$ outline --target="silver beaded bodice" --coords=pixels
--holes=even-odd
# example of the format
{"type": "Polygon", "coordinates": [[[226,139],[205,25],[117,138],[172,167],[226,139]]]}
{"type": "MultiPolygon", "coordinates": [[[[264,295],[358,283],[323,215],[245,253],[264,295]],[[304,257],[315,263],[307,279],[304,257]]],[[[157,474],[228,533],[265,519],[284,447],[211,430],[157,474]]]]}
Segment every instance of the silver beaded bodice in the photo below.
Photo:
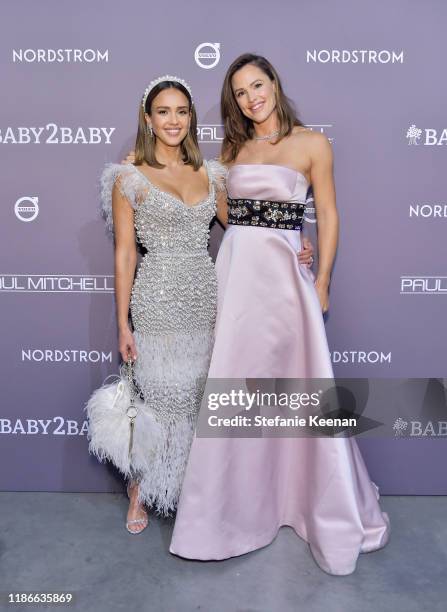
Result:
{"type": "Polygon", "coordinates": [[[208,196],[191,208],[174,196],[161,190],[155,186],[147,184],[147,191],[142,193],[142,199],[135,211],[135,227],[138,238],[147,251],[139,268],[132,291],[131,312],[135,329],[149,333],[161,333],[181,331],[197,331],[204,328],[211,328],[214,324],[216,308],[217,290],[214,266],[208,253],[209,226],[216,212],[214,185],[210,179],[208,196]]]}
{"type": "Polygon", "coordinates": [[[147,250],[149,255],[154,254],[188,254],[203,253],[207,250],[209,235],[209,226],[215,214],[215,196],[213,182],[209,182],[209,194],[205,199],[194,206],[188,206],[174,196],[165,192],[154,186],[147,185],[147,192],[143,191],[141,204],[136,207],[135,214],[135,224],[136,232],[140,242],[147,250]]]}

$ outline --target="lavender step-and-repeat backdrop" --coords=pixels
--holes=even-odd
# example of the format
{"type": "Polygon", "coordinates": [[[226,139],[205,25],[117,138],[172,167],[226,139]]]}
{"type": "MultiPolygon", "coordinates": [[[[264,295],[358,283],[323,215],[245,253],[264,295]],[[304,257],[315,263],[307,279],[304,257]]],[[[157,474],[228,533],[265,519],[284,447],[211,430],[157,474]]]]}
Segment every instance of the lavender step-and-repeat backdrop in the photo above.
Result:
{"type": "MultiPolygon", "coordinates": [[[[0,271],[2,388],[0,423],[0,490],[117,491],[123,488],[116,470],[88,456],[84,407],[86,399],[108,374],[117,372],[118,359],[113,288],[113,245],[99,216],[98,177],[105,161],[119,161],[134,143],[139,100],[148,81],[167,72],[184,77],[193,88],[199,119],[199,138],[205,157],[217,156],[222,135],[219,107],[220,88],[228,64],[243,51],[262,53],[279,69],[287,93],[296,103],[304,123],[326,134],[333,144],[341,232],[331,291],[331,311],[326,326],[336,377],[408,379],[409,395],[424,408],[437,391],[445,392],[446,359],[447,255],[445,232],[447,221],[447,84],[445,78],[447,4],[440,2],[376,1],[368,3],[350,0],[209,2],[172,0],[168,5],[140,0],[73,2],[19,0],[1,5],[0,63],[2,74],[2,104],[0,109],[1,191],[1,267],[0,271]]],[[[370,472],[383,493],[447,494],[444,414],[429,428],[412,427],[412,434],[359,440],[370,472]]],[[[315,235],[315,214],[309,206],[305,231],[315,235]]],[[[217,226],[212,233],[211,253],[216,253],[222,232],[217,226]]]]}

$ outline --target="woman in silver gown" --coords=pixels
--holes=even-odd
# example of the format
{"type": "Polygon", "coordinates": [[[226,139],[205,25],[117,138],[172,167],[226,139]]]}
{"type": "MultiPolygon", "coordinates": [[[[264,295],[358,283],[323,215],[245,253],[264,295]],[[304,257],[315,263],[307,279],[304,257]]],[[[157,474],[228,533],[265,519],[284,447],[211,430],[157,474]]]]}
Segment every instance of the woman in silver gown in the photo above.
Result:
{"type": "MultiPolygon", "coordinates": [[[[148,465],[148,469],[130,474],[128,492],[130,503],[126,526],[130,533],[139,533],[147,526],[148,518],[143,506],[147,504],[160,514],[169,515],[176,507],[209,364],[216,311],[216,277],[213,263],[208,253],[209,228],[217,210],[216,197],[220,187],[224,190],[222,166],[214,160],[203,162],[198,145],[196,116],[189,87],[184,81],[168,75],[152,82],[145,91],[140,109],[135,164],[107,164],[101,176],[101,195],[102,209],[108,228],[113,231],[115,240],[115,280],[120,353],[125,362],[130,354],[134,361],[134,379],[157,423],[157,450],[149,462],[143,457],[139,463],[148,465]],[[137,240],[146,250],[134,280],[137,258],[137,240]],[[128,320],[129,305],[134,331],[130,328],[128,320]]],[[[110,395],[104,385],[94,392],[87,405],[88,412],[110,409],[110,395]]],[[[89,446],[90,452],[103,459],[93,438],[89,446]]],[[[145,452],[143,443],[136,452],[145,452]]]]}

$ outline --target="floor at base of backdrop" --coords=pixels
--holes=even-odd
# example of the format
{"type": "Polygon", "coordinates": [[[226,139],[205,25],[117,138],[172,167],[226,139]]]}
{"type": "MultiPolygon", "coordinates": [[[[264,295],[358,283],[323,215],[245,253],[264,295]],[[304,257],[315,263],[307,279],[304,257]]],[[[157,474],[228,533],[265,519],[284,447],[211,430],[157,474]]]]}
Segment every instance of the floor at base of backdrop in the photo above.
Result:
{"type": "Polygon", "coordinates": [[[265,548],[240,557],[218,562],[187,561],[171,555],[168,551],[173,522],[152,517],[149,527],[139,535],[128,534],[124,525],[128,500],[122,494],[1,492],[0,497],[0,589],[3,599],[8,592],[74,592],[75,602],[68,606],[4,605],[0,605],[1,610],[50,610],[61,609],[100,612],[124,610],[128,612],[186,612],[199,610],[205,612],[391,612],[444,612],[447,608],[447,497],[417,497],[381,496],[381,506],[389,514],[392,527],[391,540],[384,549],[360,556],[355,574],[344,577],[333,577],[322,572],[313,561],[307,545],[288,527],[282,528],[274,542],[265,548]]]}

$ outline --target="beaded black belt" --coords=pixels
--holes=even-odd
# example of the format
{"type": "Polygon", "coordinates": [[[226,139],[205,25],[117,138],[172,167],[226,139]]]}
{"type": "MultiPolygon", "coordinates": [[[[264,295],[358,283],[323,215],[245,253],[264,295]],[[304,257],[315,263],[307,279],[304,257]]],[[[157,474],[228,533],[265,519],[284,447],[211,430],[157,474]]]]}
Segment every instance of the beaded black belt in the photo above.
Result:
{"type": "Polygon", "coordinates": [[[250,199],[236,199],[228,198],[228,223],[236,225],[255,226],[283,229],[300,230],[302,226],[306,204],[303,202],[281,202],[268,200],[250,199]]]}

